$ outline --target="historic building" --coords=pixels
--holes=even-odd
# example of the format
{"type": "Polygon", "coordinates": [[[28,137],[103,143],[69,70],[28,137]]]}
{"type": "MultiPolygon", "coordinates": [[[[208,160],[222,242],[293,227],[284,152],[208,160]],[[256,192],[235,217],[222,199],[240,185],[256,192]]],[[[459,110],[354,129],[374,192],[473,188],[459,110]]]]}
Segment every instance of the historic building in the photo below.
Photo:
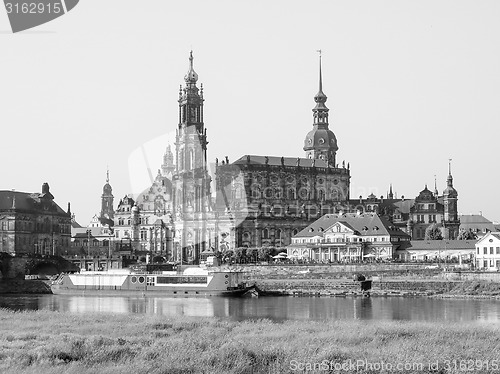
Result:
{"type": "Polygon", "coordinates": [[[340,167],[335,160],[338,149],[337,139],[329,127],[329,110],[326,106],[327,96],[323,93],[321,63],[320,56],[319,83],[319,90],[314,99],[316,105],[313,109],[313,128],[307,133],[304,143],[305,158],[245,155],[230,164],[227,158],[221,162],[216,159],[216,210],[230,217],[231,222],[219,218],[219,225],[223,222],[229,233],[229,244],[231,248],[238,247],[285,246],[291,243],[291,237],[323,214],[335,212],[339,203],[346,203],[349,199],[350,171],[343,161],[340,167]]]}
{"type": "Polygon", "coordinates": [[[71,215],[69,203],[67,213],[56,204],[47,183],[43,183],[41,193],[30,193],[14,191],[0,191],[0,252],[7,252],[13,254],[27,253],[31,254],[58,255],[65,252],[70,246],[71,232],[71,215]]]}
{"type": "Polygon", "coordinates": [[[481,239],[477,241],[476,246],[475,258],[476,262],[476,268],[481,270],[500,271],[500,233],[488,233],[481,238],[481,239]]]}
{"type": "Polygon", "coordinates": [[[357,262],[368,260],[388,259],[393,258],[396,251],[401,245],[410,240],[409,236],[386,219],[374,213],[346,213],[342,214],[326,214],[302,230],[292,238],[292,242],[287,249],[289,259],[308,259],[325,262],[357,262]]]}
{"type": "Polygon", "coordinates": [[[189,69],[184,78],[185,86],[179,90],[179,114],[175,145],[176,159],[175,169],[172,173],[173,215],[173,222],[175,230],[174,240],[174,251],[183,261],[198,262],[201,258],[213,253],[214,242],[216,235],[216,216],[212,209],[211,180],[207,166],[207,134],[204,124],[203,85],[199,90],[197,86],[198,76],[193,67],[193,56],[191,51],[189,59],[189,69]]]}
{"type": "Polygon", "coordinates": [[[451,172],[451,165],[449,165],[449,174],[447,178],[447,186],[442,195],[439,195],[435,184],[434,191],[430,191],[427,186],[413,199],[407,199],[403,196],[399,199],[394,197],[391,186],[386,198],[382,196],[379,198],[372,194],[365,199],[360,196],[359,199],[351,199],[343,209],[348,212],[375,212],[386,218],[395,225],[410,235],[413,240],[424,240],[427,228],[434,224],[441,230],[443,238],[450,239],[457,239],[459,234],[460,219],[459,219],[457,206],[458,194],[456,190],[453,186],[453,178],[451,172]]]}

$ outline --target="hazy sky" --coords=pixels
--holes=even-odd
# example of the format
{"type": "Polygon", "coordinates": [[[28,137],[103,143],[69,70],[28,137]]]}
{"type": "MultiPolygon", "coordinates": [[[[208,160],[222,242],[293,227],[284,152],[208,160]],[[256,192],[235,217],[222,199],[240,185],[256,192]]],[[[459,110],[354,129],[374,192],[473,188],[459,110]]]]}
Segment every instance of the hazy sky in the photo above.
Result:
{"type": "Polygon", "coordinates": [[[136,169],[146,157],[154,174],[160,166],[162,153],[178,122],[178,89],[188,68],[188,52],[193,48],[195,69],[205,89],[205,115],[210,161],[227,155],[231,162],[245,154],[303,157],[303,139],[312,126],[313,98],[318,88],[318,49],[323,50],[323,87],[330,110],[330,127],[338,139],[337,161],[351,162],[351,196],[386,195],[390,182],[399,196],[414,198],[426,184],[433,190],[435,174],[440,192],[446,187],[448,158],[452,158],[454,184],[459,194],[458,211],[465,214],[482,212],[490,220],[500,220],[498,154],[500,111],[500,1],[249,1],[81,0],[77,7],[61,18],[23,33],[11,34],[6,12],[0,11],[1,190],[39,191],[43,182],[48,182],[57,202],[64,208],[69,200],[80,224],[86,224],[100,209],[100,199],[108,165],[116,205],[121,197],[141,187],[145,172],[136,169]]]}

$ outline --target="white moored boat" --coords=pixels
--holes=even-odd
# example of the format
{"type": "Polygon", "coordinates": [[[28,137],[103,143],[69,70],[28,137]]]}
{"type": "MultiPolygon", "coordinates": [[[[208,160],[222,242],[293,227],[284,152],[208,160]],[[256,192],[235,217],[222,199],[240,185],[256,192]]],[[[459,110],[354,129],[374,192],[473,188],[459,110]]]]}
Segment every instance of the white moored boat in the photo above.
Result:
{"type": "Polygon", "coordinates": [[[98,272],[86,272],[70,274],[62,274],[52,283],[51,287],[53,294],[90,295],[115,295],[119,294],[169,296],[175,295],[184,296],[240,296],[250,289],[242,280],[242,271],[217,268],[198,268],[194,267],[185,269],[182,273],[171,271],[162,272],[158,274],[138,273],[132,273],[124,269],[120,271],[98,272]]]}

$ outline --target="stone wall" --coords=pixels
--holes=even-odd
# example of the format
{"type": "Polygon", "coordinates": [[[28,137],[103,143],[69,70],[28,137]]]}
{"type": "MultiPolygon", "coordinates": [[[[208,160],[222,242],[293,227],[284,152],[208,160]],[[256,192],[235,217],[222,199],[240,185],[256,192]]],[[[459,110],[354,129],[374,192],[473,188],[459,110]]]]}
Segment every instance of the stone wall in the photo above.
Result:
{"type": "Polygon", "coordinates": [[[439,275],[444,279],[465,281],[468,280],[479,280],[496,282],[500,282],[500,272],[477,272],[464,271],[460,272],[444,272],[439,275]]]}
{"type": "Polygon", "coordinates": [[[50,286],[47,282],[39,280],[27,280],[13,279],[11,280],[6,280],[0,281],[0,294],[51,294],[50,286]]]}

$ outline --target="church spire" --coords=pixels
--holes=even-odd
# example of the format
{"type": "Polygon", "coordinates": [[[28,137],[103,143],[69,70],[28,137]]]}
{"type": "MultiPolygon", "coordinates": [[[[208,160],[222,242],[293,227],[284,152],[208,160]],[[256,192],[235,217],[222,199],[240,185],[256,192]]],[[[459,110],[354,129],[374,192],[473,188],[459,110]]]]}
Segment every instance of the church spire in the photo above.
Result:
{"type": "Polygon", "coordinates": [[[318,50],[319,54],[319,91],[314,97],[316,105],[313,109],[313,128],[306,136],[303,149],[306,153],[306,157],[312,159],[320,159],[324,161],[329,165],[335,167],[336,165],[336,152],[338,149],[337,140],[333,132],[329,129],[328,114],[329,110],[325,104],[327,97],[322,90],[323,86],[322,77],[322,59],[321,50],[318,50]]]}
{"type": "Polygon", "coordinates": [[[186,83],[189,84],[196,84],[196,83],[198,79],[198,74],[194,71],[193,62],[194,58],[193,57],[193,53],[191,49],[190,53],[189,62],[189,69],[187,73],[184,78],[186,83]]]}
{"type": "Polygon", "coordinates": [[[319,54],[319,90],[317,96],[321,95],[326,97],[322,91],[322,61],[321,50],[318,50],[319,54]]]}
{"type": "Polygon", "coordinates": [[[449,174],[447,178],[447,186],[449,187],[453,187],[453,179],[451,171],[451,163],[452,159],[451,158],[447,161],[449,161],[449,174]]]}
{"type": "Polygon", "coordinates": [[[393,199],[394,197],[392,185],[392,182],[390,185],[390,189],[388,195],[388,199],[393,199]]]}

